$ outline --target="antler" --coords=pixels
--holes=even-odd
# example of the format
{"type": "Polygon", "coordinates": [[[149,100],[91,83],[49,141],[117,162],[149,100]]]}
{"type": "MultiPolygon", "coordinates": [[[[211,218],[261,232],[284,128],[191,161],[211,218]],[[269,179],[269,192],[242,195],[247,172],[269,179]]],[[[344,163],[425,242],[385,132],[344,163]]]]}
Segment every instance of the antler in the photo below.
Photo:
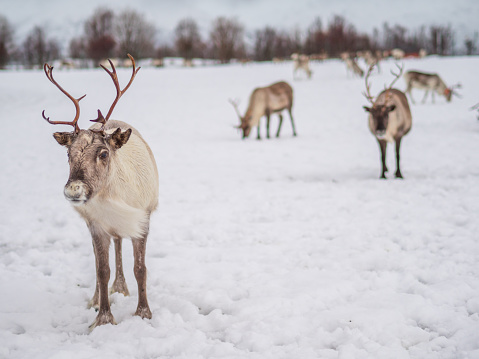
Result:
{"type": "Polygon", "coordinates": [[[234,108],[236,112],[240,119],[242,117],[240,113],[238,108],[239,102],[240,101],[236,100],[229,99],[228,101],[231,103],[234,108]]]}
{"type": "Polygon", "coordinates": [[[394,71],[392,70],[390,71],[392,75],[396,76],[395,77],[387,89],[385,86],[386,93],[385,100],[385,104],[387,104],[390,98],[390,91],[388,90],[391,90],[393,85],[396,83],[401,76],[403,72],[404,68],[404,64],[401,66],[399,66],[396,62],[396,67],[399,69],[399,73],[392,72],[394,71]]]}
{"type": "Polygon", "coordinates": [[[79,101],[87,95],[83,95],[81,98],[76,99],[63,89],[53,78],[53,67],[45,63],[44,68],[45,73],[49,81],[51,82],[75,104],[76,114],[74,120],[70,122],[66,121],[50,121],[49,117],[45,117],[45,109],[42,113],[42,117],[48,122],[55,125],[57,124],[70,125],[74,127],[74,132],[77,133],[81,130],[80,129],[77,123],[80,115],[79,101]]]}
{"type": "Polygon", "coordinates": [[[392,88],[392,87],[398,80],[401,76],[403,72],[404,68],[404,64],[401,66],[399,66],[396,62],[396,66],[399,70],[399,73],[392,72],[394,71],[392,70],[390,71],[392,75],[396,76],[395,77],[393,81],[391,83],[387,89],[388,90],[392,88]]]}
{"type": "Polygon", "coordinates": [[[93,122],[97,122],[102,124],[102,126],[98,132],[102,132],[106,123],[109,119],[117,103],[121,97],[127,90],[130,86],[141,67],[136,69],[135,60],[130,54],[126,54],[132,62],[132,75],[128,84],[124,88],[123,90],[120,90],[120,87],[118,78],[115,67],[111,60],[109,58],[108,60],[112,68],[112,72],[102,65],[100,65],[111,77],[115,86],[117,93],[116,97],[109,110],[105,118],[100,111],[98,109],[98,118],[94,120],[90,120],[93,122]]]}
{"type": "Polygon", "coordinates": [[[370,103],[374,105],[374,98],[370,93],[369,77],[372,72],[372,71],[375,66],[375,64],[372,64],[369,68],[365,78],[366,90],[366,92],[363,92],[363,94],[367,99],[370,103]]]}

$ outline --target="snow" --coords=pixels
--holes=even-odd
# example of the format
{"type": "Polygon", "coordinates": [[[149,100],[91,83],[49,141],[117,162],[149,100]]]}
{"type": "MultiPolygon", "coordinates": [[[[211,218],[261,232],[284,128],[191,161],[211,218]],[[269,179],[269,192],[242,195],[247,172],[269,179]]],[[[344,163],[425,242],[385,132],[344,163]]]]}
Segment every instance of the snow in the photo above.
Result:
{"type": "MultiPolygon", "coordinates": [[[[412,92],[419,104],[412,105],[413,129],[402,141],[402,180],[394,179],[394,146],[388,146],[389,180],[380,180],[379,147],[367,127],[363,79],[347,76],[345,66],[337,59],[313,64],[313,78],[293,81],[291,62],[187,68],[143,68],[113,113],[114,118],[132,123],[148,141],[156,158],[160,175],[160,207],[153,216],[147,249],[148,295],[153,318],[147,321],[134,316],[138,295],[132,268],[132,248],[125,239],[124,269],[131,296],[112,294],[112,312],[119,325],[106,325],[87,332],[97,313],[86,306],[95,289],[94,256],[87,227],[61,194],[68,175],[66,153],[50,136],[69,127],[48,125],[41,117],[42,110],[55,121],[73,118],[74,107],[48,80],[41,70],[0,72],[0,110],[3,132],[0,144],[0,288],[0,358],[302,358],[435,358],[479,358],[479,306],[478,177],[479,129],[475,113],[468,110],[479,98],[478,57],[405,59],[405,68],[440,73],[447,84],[462,83],[461,96],[448,103],[441,97],[420,105],[421,92],[412,92]],[[233,126],[239,122],[227,98],[241,98],[240,109],[244,112],[251,89],[285,79],[293,86],[295,94],[294,115],[299,137],[293,138],[286,113],[280,138],[264,139],[257,142],[255,130],[245,141],[233,126]]],[[[80,126],[86,128],[99,106],[104,113],[114,98],[114,87],[102,69],[54,71],[55,78],[75,97],[82,96],[80,126]]],[[[381,73],[371,76],[371,93],[377,93],[392,80],[393,61],[385,61],[381,73]]],[[[127,82],[131,69],[118,69],[121,84],[127,82]]],[[[276,130],[277,118],[272,119],[272,134],[276,130]]],[[[397,88],[405,89],[404,81],[398,81],[397,88]]]]}

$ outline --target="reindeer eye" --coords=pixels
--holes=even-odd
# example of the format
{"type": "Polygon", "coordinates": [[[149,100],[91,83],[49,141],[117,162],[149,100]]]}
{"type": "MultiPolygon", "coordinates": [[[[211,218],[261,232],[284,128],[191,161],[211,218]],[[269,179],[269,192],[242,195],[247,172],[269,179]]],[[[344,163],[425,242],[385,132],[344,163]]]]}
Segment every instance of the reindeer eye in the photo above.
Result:
{"type": "Polygon", "coordinates": [[[108,151],[102,151],[101,153],[100,151],[99,158],[104,159],[106,159],[108,156],[108,151]]]}

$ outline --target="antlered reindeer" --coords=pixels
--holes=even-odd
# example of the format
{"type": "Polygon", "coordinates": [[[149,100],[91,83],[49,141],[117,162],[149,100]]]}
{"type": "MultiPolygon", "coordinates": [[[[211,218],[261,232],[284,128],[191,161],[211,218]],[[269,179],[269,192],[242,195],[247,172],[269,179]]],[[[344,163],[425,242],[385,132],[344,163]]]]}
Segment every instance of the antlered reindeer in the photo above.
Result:
{"type": "Polygon", "coordinates": [[[412,89],[415,88],[421,89],[426,91],[422,103],[426,103],[425,102],[430,90],[432,94],[432,102],[435,103],[434,96],[434,92],[438,93],[446,98],[447,102],[451,102],[452,95],[458,96],[457,91],[456,93],[455,88],[459,88],[462,86],[459,84],[449,87],[447,87],[443,80],[439,76],[438,74],[429,73],[425,73],[417,71],[408,71],[404,76],[407,86],[405,93],[409,95],[413,103],[415,102],[412,96],[412,89]]]}
{"type": "Polygon", "coordinates": [[[260,121],[261,117],[266,116],[267,122],[267,138],[270,138],[269,127],[270,129],[270,115],[274,113],[278,113],[280,121],[276,135],[279,138],[283,117],[281,113],[285,108],[288,112],[291,120],[293,135],[296,136],[295,126],[292,114],[293,96],[293,91],[290,85],[285,82],[278,82],[266,87],[258,88],[254,89],[250,97],[249,104],[244,116],[240,115],[237,101],[230,100],[241,122],[237,128],[243,130],[243,138],[248,137],[252,128],[257,126],[257,140],[261,139],[260,134],[260,121]]]}
{"type": "Polygon", "coordinates": [[[147,299],[145,255],[146,245],[149,228],[150,214],[157,208],[159,182],[156,164],[153,154],[149,147],[138,131],[126,123],[109,119],[114,108],[120,98],[128,89],[140,68],[136,69],[133,57],[129,55],[134,71],[129,82],[121,91],[114,64],[110,62],[112,72],[103,67],[111,77],[115,86],[117,95],[106,116],[98,109],[98,118],[91,121],[98,122],[86,130],[80,129],[77,123],[80,115],[79,101],[85,96],[76,99],[63,89],[53,78],[53,68],[45,63],[44,68],[47,78],[74,103],[77,112],[73,121],[52,121],[43,114],[44,119],[53,124],[73,125],[73,132],[54,132],[54,139],[61,145],[67,147],[70,170],[69,178],[64,188],[64,196],[85,221],[91,233],[96,261],[96,289],[89,306],[99,309],[98,314],[90,329],[103,324],[116,324],[110,309],[108,285],[110,276],[109,249],[111,238],[115,239],[116,277],[111,291],[129,295],[122,268],[121,247],[121,238],[130,237],[133,243],[134,261],[134,272],[138,286],[138,304],[135,314],[143,318],[152,318],[147,299]]]}
{"type": "Polygon", "coordinates": [[[298,70],[302,70],[307,74],[308,78],[311,78],[312,74],[312,72],[309,65],[309,56],[303,54],[299,54],[295,53],[290,56],[293,60],[294,67],[293,74],[293,78],[297,79],[296,78],[296,74],[298,70]]]}
{"type": "Polygon", "coordinates": [[[371,95],[368,80],[374,65],[369,68],[365,79],[366,89],[365,97],[371,102],[372,107],[363,107],[369,114],[369,129],[376,138],[379,144],[381,153],[382,169],[380,178],[386,178],[385,174],[388,170],[386,164],[386,150],[388,142],[395,142],[396,148],[396,171],[395,176],[398,178],[403,178],[400,169],[400,148],[402,137],[410,131],[412,124],[412,118],[407,98],[404,93],[392,87],[402,74],[403,67],[397,75],[391,72],[395,77],[390,86],[383,91],[374,99],[371,95]]]}

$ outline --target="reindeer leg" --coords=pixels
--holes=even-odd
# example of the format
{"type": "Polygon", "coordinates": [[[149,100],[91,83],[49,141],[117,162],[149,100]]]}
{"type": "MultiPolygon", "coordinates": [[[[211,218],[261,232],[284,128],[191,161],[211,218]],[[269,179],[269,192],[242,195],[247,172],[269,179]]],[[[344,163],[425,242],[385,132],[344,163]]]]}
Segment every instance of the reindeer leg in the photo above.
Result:
{"type": "Polygon", "coordinates": [[[99,298],[100,298],[99,294],[99,290],[98,269],[98,257],[96,252],[96,248],[93,242],[93,247],[95,258],[96,281],[96,286],[94,294],[92,298],[89,302],[87,307],[88,309],[93,308],[97,311],[99,310],[100,302],[99,298]]]}
{"type": "MultiPolygon", "coordinates": [[[[269,140],[270,136],[270,115],[268,112],[266,116],[267,121],[266,125],[267,127],[267,137],[269,140]]],[[[258,127],[259,129],[259,126],[258,127]]]]}
{"type": "Polygon", "coordinates": [[[400,170],[400,150],[401,138],[400,136],[397,140],[396,138],[396,172],[395,174],[396,178],[403,178],[403,177],[400,170]]]}
{"type": "Polygon", "coordinates": [[[110,289],[110,294],[116,292],[121,293],[125,296],[129,296],[129,291],[125,279],[123,271],[122,258],[122,237],[114,237],[115,254],[116,272],[115,279],[111,288],[110,289]]]}
{"type": "Polygon", "coordinates": [[[260,123],[258,123],[257,130],[257,140],[261,140],[260,131],[260,123]]]}
{"type": "Polygon", "coordinates": [[[145,263],[145,258],[146,244],[148,233],[148,229],[147,227],[145,233],[143,237],[132,240],[134,253],[134,271],[135,277],[137,281],[138,287],[138,305],[136,310],[135,315],[140,316],[142,318],[152,319],[152,314],[149,307],[147,299],[146,284],[147,273],[145,263]]]}
{"type": "Polygon", "coordinates": [[[385,172],[389,171],[388,170],[386,164],[386,155],[387,141],[383,140],[378,140],[380,147],[381,153],[382,171],[380,178],[382,179],[386,179],[385,172]]]}
{"type": "Polygon", "coordinates": [[[279,124],[278,129],[276,135],[276,137],[279,137],[282,124],[283,120],[283,117],[281,113],[279,113],[279,124]]]}
{"type": "Polygon", "coordinates": [[[411,99],[412,103],[415,104],[415,102],[412,95],[412,86],[408,84],[408,86],[405,92],[407,94],[408,94],[411,99]]]}
{"type": "Polygon", "coordinates": [[[429,90],[426,90],[425,96],[424,97],[422,101],[423,105],[425,103],[427,96],[429,92],[429,90]]]}
{"type": "Polygon", "coordinates": [[[94,245],[97,264],[97,281],[99,289],[99,293],[100,305],[98,314],[94,322],[90,326],[90,330],[92,330],[99,325],[110,324],[116,324],[113,316],[111,312],[108,294],[108,284],[110,276],[109,257],[109,251],[110,239],[109,235],[100,229],[95,229],[94,227],[90,227],[94,245]]]}
{"type": "Polygon", "coordinates": [[[293,136],[297,136],[297,134],[295,128],[294,120],[293,119],[291,107],[290,109],[289,107],[288,111],[291,121],[293,133],[293,136]]]}

